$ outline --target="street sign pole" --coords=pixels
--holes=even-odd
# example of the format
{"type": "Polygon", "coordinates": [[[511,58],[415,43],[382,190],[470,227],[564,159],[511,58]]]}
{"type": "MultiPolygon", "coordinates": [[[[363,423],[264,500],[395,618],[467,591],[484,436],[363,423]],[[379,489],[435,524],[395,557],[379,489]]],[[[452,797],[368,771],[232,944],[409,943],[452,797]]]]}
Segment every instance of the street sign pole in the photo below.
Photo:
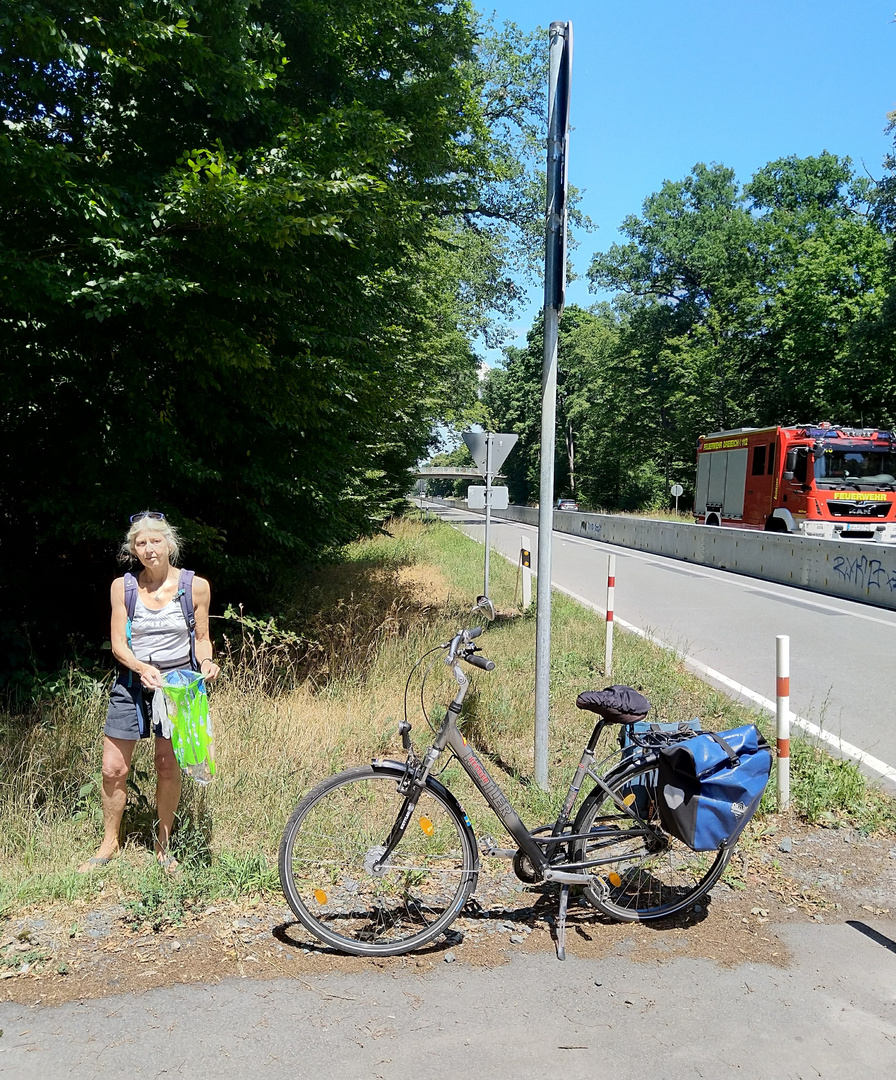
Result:
{"type": "Polygon", "coordinates": [[[486,434],[486,464],[485,485],[486,489],[485,496],[485,535],[484,580],[483,595],[489,597],[490,551],[490,539],[492,496],[492,456],[493,436],[491,432],[486,434]]]}
{"type": "Polygon", "coordinates": [[[485,479],[485,488],[471,487],[468,492],[468,506],[474,507],[473,495],[475,491],[477,499],[481,492],[482,504],[475,503],[476,508],[485,508],[485,538],[484,595],[488,596],[490,565],[490,541],[491,511],[496,502],[494,495],[498,494],[497,509],[504,509],[507,505],[507,487],[499,486],[497,490],[492,487],[492,480],[500,469],[518,439],[517,434],[468,431],[461,434],[480,473],[485,479]]]}
{"type": "Polygon", "coordinates": [[[550,675],[552,546],[554,469],[556,430],[557,358],[559,324],[565,294],[569,107],[572,42],[572,24],[555,20],[549,28],[549,61],[545,283],[544,294],[544,340],[540,458],[540,479],[537,584],[534,767],[535,783],[546,791],[548,786],[548,742],[550,675]]]}

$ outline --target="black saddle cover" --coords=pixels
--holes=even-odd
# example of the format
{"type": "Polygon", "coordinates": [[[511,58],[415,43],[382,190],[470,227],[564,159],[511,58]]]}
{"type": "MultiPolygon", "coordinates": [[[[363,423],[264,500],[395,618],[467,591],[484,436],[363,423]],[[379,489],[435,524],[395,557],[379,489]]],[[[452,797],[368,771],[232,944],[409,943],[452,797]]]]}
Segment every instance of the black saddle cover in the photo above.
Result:
{"type": "Polygon", "coordinates": [[[649,700],[631,687],[615,684],[600,691],[589,691],[581,693],[576,700],[576,706],[580,709],[594,712],[612,723],[632,724],[645,719],[651,707],[649,700]]]}

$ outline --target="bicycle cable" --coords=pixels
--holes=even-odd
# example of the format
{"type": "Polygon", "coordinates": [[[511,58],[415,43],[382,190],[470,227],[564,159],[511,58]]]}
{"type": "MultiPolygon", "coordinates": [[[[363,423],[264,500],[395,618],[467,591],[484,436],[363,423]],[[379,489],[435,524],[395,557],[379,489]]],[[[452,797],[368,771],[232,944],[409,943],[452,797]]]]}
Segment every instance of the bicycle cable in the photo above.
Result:
{"type": "MultiPolygon", "coordinates": [[[[438,645],[425,652],[416,662],[411,669],[407,678],[404,692],[403,703],[404,719],[406,723],[410,724],[408,705],[408,695],[411,681],[416,671],[427,657],[436,652],[440,652],[446,647],[443,645],[438,645]]],[[[422,703],[423,688],[427,677],[435,662],[434,660],[423,675],[421,682],[421,705],[424,717],[431,730],[435,731],[422,703]]]]}

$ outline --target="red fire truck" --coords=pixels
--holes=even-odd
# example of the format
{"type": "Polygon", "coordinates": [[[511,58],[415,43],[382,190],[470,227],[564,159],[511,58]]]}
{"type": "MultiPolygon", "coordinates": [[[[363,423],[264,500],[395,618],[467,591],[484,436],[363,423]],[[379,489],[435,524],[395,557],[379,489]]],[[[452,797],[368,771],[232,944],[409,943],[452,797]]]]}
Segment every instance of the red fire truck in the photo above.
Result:
{"type": "Polygon", "coordinates": [[[698,446],[695,520],[710,525],[748,528],[826,538],[851,538],[896,543],[896,434],[886,431],[840,427],[826,423],[791,427],[743,428],[717,432],[700,437],[698,446]]]}

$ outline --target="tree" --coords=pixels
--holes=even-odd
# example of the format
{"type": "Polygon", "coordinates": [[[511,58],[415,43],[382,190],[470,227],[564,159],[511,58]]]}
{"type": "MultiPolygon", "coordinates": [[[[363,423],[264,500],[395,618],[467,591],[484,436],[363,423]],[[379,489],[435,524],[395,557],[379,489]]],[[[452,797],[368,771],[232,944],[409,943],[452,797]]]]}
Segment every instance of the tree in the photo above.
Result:
{"type": "MultiPolygon", "coordinates": [[[[98,598],[94,624],[58,601],[60,575],[76,576],[86,595],[102,597],[111,552],[130,512],[146,507],[168,512],[187,534],[193,564],[235,599],[270,604],[270,589],[284,570],[374,526],[406,488],[406,469],[424,454],[435,421],[457,418],[475,399],[477,365],[469,335],[507,295],[504,240],[489,241],[481,222],[498,212],[509,160],[493,161],[495,142],[487,107],[496,76],[476,59],[477,25],[468,0],[332,0],[324,20],[313,0],[158,0],[137,5],[115,0],[7,0],[0,9],[0,95],[6,124],[0,139],[1,352],[7,392],[0,420],[4,458],[0,472],[0,596],[11,623],[29,620],[57,655],[61,638],[76,626],[97,637],[106,604],[98,598]]],[[[513,125],[529,115],[520,100],[502,122],[513,125]]],[[[511,208],[505,216],[519,230],[526,215],[511,208]]]]}
{"type": "Polygon", "coordinates": [[[779,159],[758,172],[744,190],[758,216],[764,272],[761,281],[763,341],[757,353],[757,374],[752,412],[760,422],[827,420],[842,424],[857,423],[889,424],[895,421],[891,373],[869,357],[873,326],[879,322],[887,280],[887,240],[871,217],[872,184],[854,174],[849,159],[825,153],[817,157],[779,159]]]}
{"type": "MultiPolygon", "coordinates": [[[[518,434],[519,442],[504,467],[511,501],[524,503],[538,499],[540,482],[541,410],[543,352],[543,320],[539,315],[528,334],[526,347],[506,347],[504,366],[490,370],[483,386],[482,396],[490,428],[518,434]]],[[[597,314],[571,304],[564,312],[559,325],[557,393],[557,415],[554,486],[557,493],[575,493],[582,484],[588,492],[589,461],[581,455],[581,433],[589,428],[590,391],[602,358],[595,344],[603,335],[615,336],[615,319],[607,308],[600,308],[597,314]]]]}
{"type": "Polygon", "coordinates": [[[707,431],[743,426],[816,421],[889,423],[893,412],[892,377],[885,365],[870,360],[879,331],[886,280],[887,243],[869,212],[870,184],[854,176],[849,160],[825,153],[817,157],[781,159],[766,166],[742,189],[728,168],[698,165],[684,181],[664,184],[661,191],[645,200],[643,216],[627,218],[622,228],[629,240],[595,257],[589,274],[594,285],[618,289],[615,306],[620,318],[618,353],[606,370],[621,437],[644,445],[645,486],[639,498],[663,497],[671,479],[693,479],[695,439],[707,431]]]}

